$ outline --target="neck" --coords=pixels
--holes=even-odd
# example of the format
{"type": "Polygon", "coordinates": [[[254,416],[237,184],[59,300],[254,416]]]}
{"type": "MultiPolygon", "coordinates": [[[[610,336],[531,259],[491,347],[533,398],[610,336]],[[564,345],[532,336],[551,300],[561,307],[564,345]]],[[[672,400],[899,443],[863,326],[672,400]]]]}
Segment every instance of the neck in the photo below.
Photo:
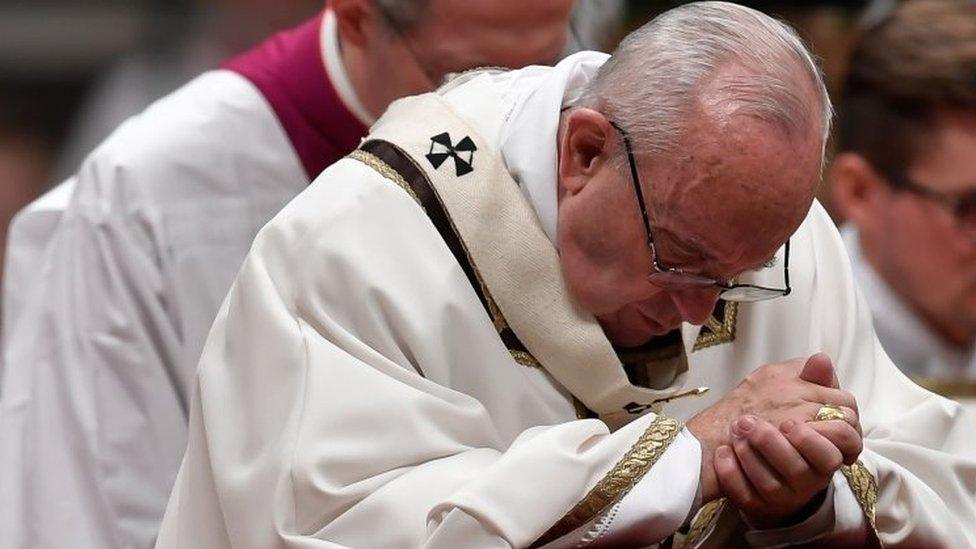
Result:
{"type": "Polygon", "coordinates": [[[976,335],[962,326],[947,319],[942,318],[928,310],[924,305],[914,298],[914,293],[898,283],[899,277],[891,275],[890,269],[886,269],[873,239],[861,233],[858,239],[862,255],[871,267],[889,287],[893,289],[901,300],[906,303],[918,319],[934,334],[948,346],[962,350],[968,350],[976,340],[976,335]]]}
{"type": "Polygon", "coordinates": [[[374,119],[384,112],[390,102],[377,93],[384,86],[377,86],[377,82],[384,82],[383,76],[378,74],[374,56],[369,55],[360,47],[344,42],[340,33],[339,38],[340,56],[352,88],[364,107],[374,119]]]}

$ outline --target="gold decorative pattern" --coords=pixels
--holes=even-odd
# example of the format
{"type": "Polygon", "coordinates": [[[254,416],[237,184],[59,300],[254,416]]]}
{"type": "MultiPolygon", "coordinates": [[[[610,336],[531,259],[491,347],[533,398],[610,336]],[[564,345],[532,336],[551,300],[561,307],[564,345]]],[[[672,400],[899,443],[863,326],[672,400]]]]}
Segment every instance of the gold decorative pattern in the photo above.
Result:
{"type": "Polygon", "coordinates": [[[696,340],[692,350],[693,352],[708,348],[717,345],[734,341],[735,338],[738,302],[725,302],[723,318],[721,322],[713,315],[709,317],[696,340]]]}
{"type": "Polygon", "coordinates": [[[821,406],[816,414],[815,419],[817,421],[846,420],[846,415],[840,407],[828,404],[821,406]]]}
{"type": "Polygon", "coordinates": [[[843,466],[841,470],[846,478],[851,489],[870,524],[872,529],[877,536],[876,521],[876,508],[878,497],[878,492],[877,483],[873,475],[863,463],[859,460],[850,466],[843,466]]]}
{"type": "Polygon", "coordinates": [[[591,419],[598,418],[598,415],[587,408],[585,404],[577,398],[573,397],[574,408],[575,408],[577,419],[591,419]]]}
{"type": "Polygon", "coordinates": [[[528,352],[519,350],[509,349],[510,354],[517,363],[523,366],[535,368],[543,368],[540,362],[528,352]]]}
{"type": "Polygon", "coordinates": [[[947,378],[935,378],[913,377],[913,382],[930,391],[949,398],[972,398],[976,397],[976,380],[957,379],[947,378]]]}
{"type": "Polygon", "coordinates": [[[586,495],[581,501],[534,543],[533,547],[542,546],[572,531],[588,522],[616,502],[632,489],[660,458],[674,440],[683,426],[674,419],[658,416],[624,456],[586,495]]]}
{"type": "Polygon", "coordinates": [[[699,544],[712,529],[725,507],[727,499],[721,498],[707,503],[701,507],[694,519],[688,533],[677,547],[681,548],[692,548],[699,544]]]}
{"type": "Polygon", "coordinates": [[[421,201],[412,188],[402,176],[388,164],[378,157],[364,150],[358,149],[351,152],[347,157],[360,161],[377,172],[385,178],[393,182],[398,186],[409,194],[413,200],[422,206],[421,201]]]}

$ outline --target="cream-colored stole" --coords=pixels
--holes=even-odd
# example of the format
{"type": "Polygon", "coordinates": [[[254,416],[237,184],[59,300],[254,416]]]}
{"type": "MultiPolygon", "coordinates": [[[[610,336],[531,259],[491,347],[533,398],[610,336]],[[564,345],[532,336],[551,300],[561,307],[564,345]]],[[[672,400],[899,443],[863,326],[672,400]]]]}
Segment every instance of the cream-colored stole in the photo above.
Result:
{"type": "MultiPolygon", "coordinates": [[[[562,277],[557,251],[544,233],[533,210],[506,169],[498,152],[488,144],[435,93],[398,100],[377,123],[358,154],[362,161],[384,155],[384,147],[413,164],[388,175],[404,178],[402,171],[419,172],[445,213],[451,228],[459,236],[462,259],[470,259],[473,283],[500,333],[509,327],[528,356],[513,348],[513,357],[524,364],[537,361],[565,388],[614,429],[647,412],[659,412],[663,403],[675,397],[686,377],[687,358],[679,336],[676,344],[644,353],[647,367],[636,377],[632,368],[629,373],[594,317],[580,307],[570,295],[562,277]]],[[[426,192],[409,181],[403,186],[423,205],[431,197],[417,196],[426,192]]],[[[390,166],[389,157],[379,162],[390,166]]]]}

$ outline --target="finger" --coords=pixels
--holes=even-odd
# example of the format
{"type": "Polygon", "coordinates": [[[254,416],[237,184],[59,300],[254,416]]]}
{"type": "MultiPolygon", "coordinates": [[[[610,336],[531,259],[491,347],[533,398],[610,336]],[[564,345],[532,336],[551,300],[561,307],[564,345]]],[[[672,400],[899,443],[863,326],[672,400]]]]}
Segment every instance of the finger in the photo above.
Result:
{"type": "MultiPolygon", "coordinates": [[[[862,430],[857,410],[842,405],[838,407],[844,416],[843,421],[849,425],[857,432],[859,436],[862,436],[862,430]]],[[[809,422],[821,422],[826,420],[819,420],[815,418],[823,405],[815,403],[810,403],[810,405],[806,408],[810,410],[809,422]]]]}
{"type": "Polygon", "coordinates": [[[742,470],[733,450],[728,446],[720,446],[714,452],[714,468],[722,493],[739,509],[747,514],[757,514],[763,506],[762,501],[742,470]]]}
{"type": "Polygon", "coordinates": [[[732,446],[741,468],[759,496],[767,503],[776,504],[784,501],[794,492],[791,488],[786,486],[779,476],[763,457],[758,454],[751,446],[749,439],[735,437],[732,446]]]}
{"type": "Polygon", "coordinates": [[[830,421],[822,421],[807,423],[810,428],[831,443],[842,454],[843,463],[847,465],[853,464],[857,459],[863,449],[863,437],[846,422],[838,420],[832,420],[830,421]]]}
{"type": "Polygon", "coordinates": [[[827,404],[846,407],[851,409],[857,411],[858,407],[856,399],[850,392],[834,388],[821,387],[813,384],[808,384],[802,394],[802,398],[810,402],[822,405],[827,404]]]}
{"type": "MultiPolygon", "coordinates": [[[[758,453],[779,477],[782,483],[795,492],[801,491],[811,484],[819,474],[812,470],[810,466],[797,450],[778,429],[768,422],[760,420],[749,435],[748,439],[751,449],[758,453]]],[[[743,465],[746,472],[752,479],[754,485],[759,486],[749,469],[743,465]]]]}
{"type": "MultiPolygon", "coordinates": [[[[800,422],[788,420],[781,425],[780,430],[809,465],[822,475],[831,476],[844,462],[844,456],[838,447],[811,426],[817,423],[800,422]]],[[[837,421],[838,423],[850,428],[846,423],[837,421]]]]}
{"type": "Polygon", "coordinates": [[[826,387],[839,387],[832,361],[828,355],[824,353],[817,353],[808,358],[799,376],[802,380],[826,387]]]}

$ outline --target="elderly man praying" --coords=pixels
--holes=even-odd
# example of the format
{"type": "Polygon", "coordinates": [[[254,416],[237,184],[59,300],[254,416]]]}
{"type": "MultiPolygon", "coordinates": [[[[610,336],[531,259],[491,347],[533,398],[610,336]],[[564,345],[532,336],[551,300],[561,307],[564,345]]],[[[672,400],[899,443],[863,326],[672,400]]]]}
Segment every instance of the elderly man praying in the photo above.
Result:
{"type": "Polygon", "coordinates": [[[574,547],[578,546],[860,544],[961,547],[976,544],[974,425],[956,405],[915,386],[900,374],[879,346],[835,228],[814,198],[832,111],[818,69],[793,30],[755,11],[724,2],[701,2],[671,10],[630,35],[612,56],[582,52],[552,67],[467,72],[434,93],[396,102],[358,149],[326,171],[260,232],[212,329],[197,373],[187,450],[156,547],[574,547]]]}

